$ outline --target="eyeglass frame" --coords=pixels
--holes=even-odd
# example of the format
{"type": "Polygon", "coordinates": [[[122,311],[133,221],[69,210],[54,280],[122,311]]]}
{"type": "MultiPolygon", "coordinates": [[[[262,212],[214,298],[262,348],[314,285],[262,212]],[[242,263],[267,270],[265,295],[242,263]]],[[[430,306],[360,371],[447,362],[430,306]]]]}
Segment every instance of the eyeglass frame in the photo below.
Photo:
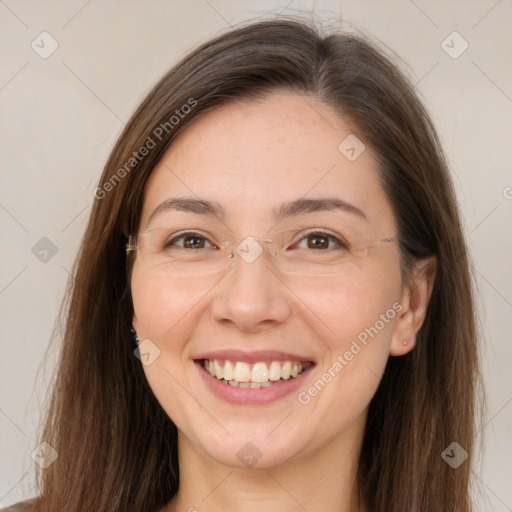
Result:
{"type": "MultiPolygon", "coordinates": [[[[231,245],[231,250],[228,254],[228,258],[234,259],[238,246],[243,242],[249,239],[258,242],[272,243],[274,240],[270,238],[259,238],[251,236],[248,236],[244,238],[231,241],[227,241],[215,245],[223,245],[223,247],[227,247],[231,245]]],[[[132,242],[136,235],[130,234],[126,240],[126,253],[134,252],[139,248],[132,242]]],[[[397,237],[386,237],[375,240],[374,244],[388,244],[397,241],[397,237]]],[[[268,252],[271,257],[278,253],[268,252]]],[[[316,275],[337,275],[335,274],[313,274],[316,275]]],[[[365,246],[365,249],[369,249],[373,245],[365,246]]],[[[242,259],[247,262],[243,257],[242,259]]]]}

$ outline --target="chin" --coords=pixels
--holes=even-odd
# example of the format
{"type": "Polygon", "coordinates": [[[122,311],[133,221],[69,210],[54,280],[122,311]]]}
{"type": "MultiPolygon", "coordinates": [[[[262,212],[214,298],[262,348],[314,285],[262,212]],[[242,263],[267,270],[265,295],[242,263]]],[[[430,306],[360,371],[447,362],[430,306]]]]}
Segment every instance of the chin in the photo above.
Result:
{"type": "Polygon", "coordinates": [[[206,439],[202,436],[191,441],[212,459],[218,463],[231,468],[266,469],[282,465],[303,453],[307,444],[304,435],[299,432],[293,433],[286,430],[285,437],[268,433],[266,429],[252,429],[248,428],[244,430],[239,428],[238,432],[230,430],[232,437],[223,431],[217,436],[206,439]]]}

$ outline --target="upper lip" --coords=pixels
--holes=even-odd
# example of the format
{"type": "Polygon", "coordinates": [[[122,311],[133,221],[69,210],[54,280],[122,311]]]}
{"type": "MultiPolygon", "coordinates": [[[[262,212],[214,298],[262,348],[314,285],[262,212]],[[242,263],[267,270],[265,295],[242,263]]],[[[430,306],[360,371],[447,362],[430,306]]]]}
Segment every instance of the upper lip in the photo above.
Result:
{"type": "Polygon", "coordinates": [[[271,350],[246,352],[241,350],[219,350],[206,353],[193,357],[194,360],[215,360],[213,359],[245,362],[251,364],[268,361],[277,361],[308,362],[313,362],[311,358],[304,357],[294,354],[271,350]]]}

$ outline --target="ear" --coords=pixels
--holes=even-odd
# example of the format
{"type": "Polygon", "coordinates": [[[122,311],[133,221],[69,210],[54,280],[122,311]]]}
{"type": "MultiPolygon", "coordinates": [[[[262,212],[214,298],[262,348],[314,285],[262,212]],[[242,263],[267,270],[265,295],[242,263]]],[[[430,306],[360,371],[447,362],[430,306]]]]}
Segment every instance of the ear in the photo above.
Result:
{"type": "Polygon", "coordinates": [[[414,348],[417,334],[423,324],[433,288],[437,267],[437,261],[434,255],[416,263],[413,269],[410,281],[404,285],[401,301],[402,308],[394,325],[390,351],[390,356],[400,356],[409,352],[414,348]]]}

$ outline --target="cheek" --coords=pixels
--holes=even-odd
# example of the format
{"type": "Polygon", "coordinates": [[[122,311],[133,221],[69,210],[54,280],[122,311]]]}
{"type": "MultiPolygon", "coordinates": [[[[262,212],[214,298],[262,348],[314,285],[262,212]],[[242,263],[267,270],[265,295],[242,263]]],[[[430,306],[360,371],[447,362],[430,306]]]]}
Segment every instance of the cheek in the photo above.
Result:
{"type": "Polygon", "coordinates": [[[150,387],[163,409],[179,428],[187,428],[187,403],[190,407],[190,397],[182,384],[187,381],[190,363],[186,340],[190,337],[197,322],[194,316],[201,293],[194,294],[186,284],[164,278],[160,275],[153,274],[140,266],[135,265],[133,269],[131,285],[137,332],[142,339],[148,338],[158,347],[159,355],[151,364],[142,367],[150,387]]]}
{"type": "Polygon", "coordinates": [[[144,337],[164,342],[169,339],[179,339],[178,333],[183,330],[187,322],[187,317],[192,316],[195,307],[203,294],[199,289],[195,291],[190,282],[185,282],[181,280],[169,279],[159,274],[145,271],[135,265],[132,276],[131,286],[134,310],[137,321],[137,328],[144,337]]]}
{"type": "Polygon", "coordinates": [[[341,422],[351,422],[367,407],[379,384],[389,356],[389,349],[394,323],[398,317],[400,281],[399,271],[388,266],[386,273],[378,272],[367,273],[362,280],[362,275],[347,275],[339,282],[323,287],[322,293],[313,294],[313,289],[303,291],[305,297],[316,297],[307,304],[329,329],[321,329],[328,334],[321,337],[323,354],[316,380],[299,395],[299,403],[309,407],[327,420],[324,425],[332,424],[333,428],[341,422]]]}
{"type": "Polygon", "coordinates": [[[321,327],[322,334],[317,332],[319,339],[330,349],[331,355],[342,353],[349,349],[352,341],[357,340],[364,344],[365,340],[372,339],[386,340],[390,338],[394,321],[397,315],[393,306],[400,296],[400,280],[399,272],[395,272],[393,268],[388,268],[386,274],[377,271],[365,275],[361,273],[346,275],[336,281],[324,282],[317,282],[293,291],[311,312],[311,320],[321,327]]]}

